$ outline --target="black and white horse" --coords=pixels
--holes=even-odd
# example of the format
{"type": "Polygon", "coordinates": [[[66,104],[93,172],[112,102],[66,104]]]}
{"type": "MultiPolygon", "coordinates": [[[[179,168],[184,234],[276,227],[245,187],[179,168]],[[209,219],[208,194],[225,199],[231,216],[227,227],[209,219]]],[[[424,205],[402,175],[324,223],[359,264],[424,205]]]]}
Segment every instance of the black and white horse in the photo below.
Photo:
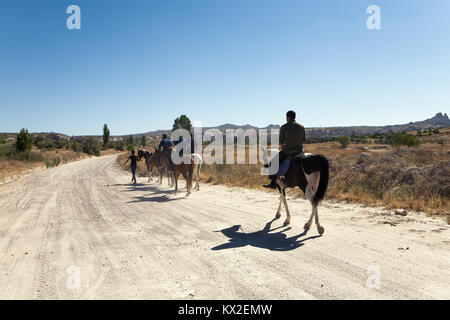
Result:
{"type": "MultiPolygon", "coordinates": [[[[283,203],[287,216],[284,225],[290,225],[290,215],[286,198],[285,189],[299,187],[304,193],[306,197],[312,204],[312,212],[309,220],[304,226],[305,231],[309,231],[314,217],[319,234],[324,234],[324,228],[319,224],[318,209],[318,204],[324,197],[328,186],[329,174],[329,161],[322,155],[315,155],[306,153],[302,153],[292,157],[289,169],[285,175],[281,177],[277,177],[277,186],[280,193],[280,200],[275,219],[281,218],[281,208],[283,203]]],[[[267,154],[269,150],[271,154],[270,160],[278,154],[278,150],[273,149],[263,150],[263,158],[267,164],[267,154]]]]}

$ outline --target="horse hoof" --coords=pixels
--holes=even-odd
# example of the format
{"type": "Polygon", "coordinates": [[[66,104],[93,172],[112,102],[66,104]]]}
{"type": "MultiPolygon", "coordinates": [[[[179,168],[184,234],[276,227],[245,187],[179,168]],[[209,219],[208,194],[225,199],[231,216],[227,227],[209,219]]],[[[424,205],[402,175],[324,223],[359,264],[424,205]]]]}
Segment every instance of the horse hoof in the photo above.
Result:
{"type": "Polygon", "coordinates": [[[310,226],[307,222],[304,226],[304,230],[307,231],[310,229],[310,226]]]}
{"type": "Polygon", "coordinates": [[[275,219],[279,219],[281,216],[280,212],[279,214],[278,212],[275,217],[275,219]]]}
{"type": "Polygon", "coordinates": [[[324,232],[324,228],[322,226],[318,226],[317,228],[318,230],[318,232],[321,236],[324,232]]]}
{"type": "Polygon", "coordinates": [[[290,224],[290,222],[291,221],[287,220],[283,223],[283,226],[286,226],[290,224]]]}

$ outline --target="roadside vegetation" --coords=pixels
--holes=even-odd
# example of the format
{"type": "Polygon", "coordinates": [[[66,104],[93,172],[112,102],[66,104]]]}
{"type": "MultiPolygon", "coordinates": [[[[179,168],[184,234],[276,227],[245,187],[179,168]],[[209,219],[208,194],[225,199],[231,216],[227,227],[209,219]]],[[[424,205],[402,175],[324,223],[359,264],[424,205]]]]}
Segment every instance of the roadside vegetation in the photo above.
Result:
{"type": "MultiPolygon", "coordinates": [[[[360,137],[351,136],[344,139],[338,137],[330,139],[309,139],[305,147],[306,152],[325,155],[330,161],[330,181],[326,199],[361,203],[367,205],[385,206],[392,209],[399,208],[420,211],[433,215],[445,215],[450,217],[450,153],[449,149],[450,137],[450,128],[428,131],[421,136],[416,132],[360,137]]],[[[260,165],[252,165],[248,164],[240,165],[216,164],[209,165],[203,164],[201,178],[202,183],[219,184],[264,190],[262,185],[267,183],[267,178],[260,175],[260,165]]],[[[138,175],[145,176],[146,172],[145,162],[141,160],[138,164],[138,175]]],[[[128,153],[118,156],[118,161],[121,165],[128,158],[128,153]]],[[[301,191],[291,191],[291,196],[303,196],[301,191]]],[[[127,165],[124,169],[129,169],[127,165]]]]}
{"type": "MultiPolygon", "coordinates": [[[[80,138],[77,140],[73,139],[64,139],[57,135],[47,134],[30,134],[27,129],[23,128],[17,135],[12,135],[0,134],[0,181],[5,178],[40,167],[53,168],[65,163],[82,159],[91,156],[99,156],[102,154],[114,153],[118,148],[118,142],[111,142],[109,127],[105,124],[103,130],[103,142],[93,137],[80,138]]],[[[120,151],[125,150],[120,144],[120,151]]]]}

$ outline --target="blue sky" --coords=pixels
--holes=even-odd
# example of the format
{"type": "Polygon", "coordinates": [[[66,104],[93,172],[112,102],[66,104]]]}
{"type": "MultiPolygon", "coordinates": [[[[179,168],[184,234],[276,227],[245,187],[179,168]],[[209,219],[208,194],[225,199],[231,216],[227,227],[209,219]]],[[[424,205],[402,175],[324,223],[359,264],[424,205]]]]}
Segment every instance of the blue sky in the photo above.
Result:
{"type": "Polygon", "coordinates": [[[307,126],[372,125],[394,124],[425,119],[440,111],[448,113],[450,101],[450,0],[318,0],[312,1],[290,0],[132,0],[0,0],[0,132],[16,132],[24,126],[34,132],[51,131],[73,134],[100,134],[104,123],[108,123],[113,135],[144,132],[152,130],[170,128],[175,117],[185,113],[193,120],[201,120],[205,127],[229,123],[265,126],[271,123],[283,124],[285,111],[292,108],[297,111],[299,122],[307,126]],[[369,31],[366,27],[367,7],[372,4],[380,5],[382,30],[369,31]],[[66,9],[71,3],[81,7],[81,30],[67,30],[66,25],[66,9]]]}

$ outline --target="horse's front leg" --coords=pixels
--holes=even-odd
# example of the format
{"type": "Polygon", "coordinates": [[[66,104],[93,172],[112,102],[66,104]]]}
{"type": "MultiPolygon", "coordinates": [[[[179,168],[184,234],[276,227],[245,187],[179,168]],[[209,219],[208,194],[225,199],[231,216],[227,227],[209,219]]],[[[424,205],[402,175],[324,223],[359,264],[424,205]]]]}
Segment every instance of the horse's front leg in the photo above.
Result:
{"type": "Polygon", "coordinates": [[[173,175],[173,176],[175,184],[175,189],[174,193],[176,194],[178,191],[178,176],[174,174],[173,175]]]}
{"type": "Polygon", "coordinates": [[[287,217],[283,225],[286,226],[290,224],[290,218],[291,218],[287,203],[285,192],[285,189],[283,189],[282,188],[281,193],[282,200],[286,210],[287,217]]]}
{"type": "Polygon", "coordinates": [[[161,185],[163,180],[163,169],[161,168],[159,168],[159,185],[161,185]]]}

